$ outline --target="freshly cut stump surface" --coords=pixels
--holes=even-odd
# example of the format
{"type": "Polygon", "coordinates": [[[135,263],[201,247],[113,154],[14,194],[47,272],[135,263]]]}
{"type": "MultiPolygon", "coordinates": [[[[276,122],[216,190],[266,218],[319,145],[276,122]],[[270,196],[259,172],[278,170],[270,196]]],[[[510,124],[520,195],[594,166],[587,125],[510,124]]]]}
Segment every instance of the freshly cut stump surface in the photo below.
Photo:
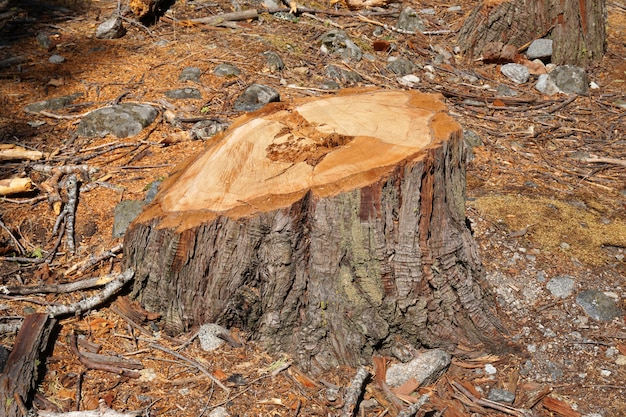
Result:
{"type": "Polygon", "coordinates": [[[351,90],[339,95],[271,105],[238,119],[230,128],[164,182],[155,200],[131,226],[125,237],[125,266],[136,269],[133,294],[147,309],[162,313],[167,332],[178,333],[209,321],[248,331],[271,351],[290,353],[302,367],[320,371],[339,364],[354,365],[369,361],[371,354],[399,345],[453,348],[457,344],[500,343],[502,330],[491,310],[492,300],[485,288],[476,246],[465,223],[465,150],[460,126],[446,112],[439,96],[411,91],[351,90]]]}

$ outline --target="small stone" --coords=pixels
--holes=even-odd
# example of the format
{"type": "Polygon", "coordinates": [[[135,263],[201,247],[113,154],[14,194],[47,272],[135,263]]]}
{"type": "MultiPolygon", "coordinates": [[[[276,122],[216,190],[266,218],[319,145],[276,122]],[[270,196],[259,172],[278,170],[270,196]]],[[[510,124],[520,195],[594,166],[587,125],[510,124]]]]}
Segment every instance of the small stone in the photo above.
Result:
{"type": "Polygon", "coordinates": [[[415,358],[407,363],[399,364],[395,364],[389,367],[386,374],[386,381],[389,386],[396,387],[400,386],[413,377],[420,385],[427,385],[433,382],[446,370],[450,363],[451,359],[450,355],[446,352],[440,349],[434,349],[422,352],[415,358]]]}
{"type": "Polygon", "coordinates": [[[63,56],[56,54],[55,54],[51,56],[50,57],[48,60],[50,63],[55,64],[60,64],[64,62],[65,62],[65,58],[63,56]]]}
{"type": "Polygon", "coordinates": [[[492,365],[490,364],[486,364],[484,368],[486,374],[489,375],[494,375],[497,373],[497,369],[492,365]]]}
{"type": "Polygon", "coordinates": [[[73,103],[76,98],[83,96],[83,93],[77,93],[72,95],[56,97],[50,99],[29,104],[30,105],[25,106],[24,110],[30,113],[38,113],[43,110],[58,110],[68,106],[73,103]]]}
{"type": "Polygon", "coordinates": [[[191,129],[191,133],[192,132],[196,138],[203,140],[209,139],[218,133],[226,130],[229,125],[228,123],[224,123],[217,120],[204,120],[194,124],[191,129]]]}
{"type": "Polygon", "coordinates": [[[212,410],[208,415],[210,417],[230,417],[230,415],[227,410],[223,407],[220,406],[212,410]]]}
{"type": "Polygon", "coordinates": [[[550,78],[548,74],[540,74],[537,81],[535,85],[536,89],[544,94],[548,95],[552,95],[556,94],[561,93],[561,91],[551,78],[550,78]]]}
{"type": "Polygon", "coordinates": [[[586,71],[582,68],[570,65],[564,65],[556,68],[548,74],[549,77],[561,91],[567,94],[572,94],[587,95],[588,93],[589,83],[586,71]]]}
{"type": "Polygon", "coordinates": [[[117,204],[114,210],[114,221],[112,235],[114,239],[122,237],[124,235],[130,224],[142,211],[145,205],[145,202],[140,200],[124,200],[117,204]]]}
{"type": "Polygon", "coordinates": [[[415,86],[420,83],[420,78],[412,74],[408,74],[398,79],[399,83],[407,87],[411,88],[415,86]]]}
{"type": "Polygon", "coordinates": [[[600,371],[601,376],[608,377],[613,373],[609,370],[606,370],[604,369],[600,371]]]}
{"type": "Polygon", "coordinates": [[[98,39],[117,39],[123,37],[126,33],[126,29],[123,25],[123,22],[120,16],[115,15],[111,17],[103,22],[97,27],[95,37],[98,39]]]}
{"type": "Polygon", "coordinates": [[[252,84],[235,100],[234,107],[235,111],[244,111],[248,112],[260,109],[267,104],[271,102],[280,102],[280,95],[276,90],[268,86],[257,84],[252,84]]]}
{"type": "Polygon", "coordinates": [[[325,54],[336,55],[340,56],[343,60],[358,61],[362,60],[362,51],[348,36],[344,31],[337,29],[326,32],[320,36],[319,40],[321,52],[325,54]]]}
{"type": "Polygon", "coordinates": [[[565,251],[570,249],[570,245],[569,244],[565,242],[561,242],[559,246],[560,248],[562,248],[560,249],[565,251]]]}
{"type": "Polygon", "coordinates": [[[618,355],[615,361],[616,364],[620,366],[626,366],[626,355],[618,355]]]}
{"type": "Polygon", "coordinates": [[[489,400],[501,403],[512,404],[515,400],[515,394],[507,390],[500,389],[496,388],[492,388],[489,392],[488,397],[489,400]]]}
{"type": "Polygon", "coordinates": [[[592,81],[591,83],[590,81],[589,88],[595,90],[600,88],[600,87],[597,83],[592,81]]]}
{"type": "Polygon", "coordinates": [[[179,81],[189,81],[196,82],[196,83],[200,82],[200,77],[202,72],[200,68],[196,67],[187,67],[182,70],[178,78],[179,81]]]}
{"type": "Polygon", "coordinates": [[[194,88],[183,88],[181,89],[176,89],[167,91],[164,93],[166,97],[173,99],[198,99],[202,98],[202,95],[198,89],[194,88]]]}
{"type": "Polygon", "coordinates": [[[340,85],[334,80],[324,80],[320,85],[320,89],[331,91],[340,89],[340,85]]]}
{"type": "Polygon", "coordinates": [[[510,96],[516,96],[518,93],[514,90],[504,84],[499,84],[496,88],[496,95],[499,96],[509,97],[510,96]]]}
{"type": "Polygon", "coordinates": [[[526,55],[529,60],[539,59],[543,60],[551,57],[553,52],[553,41],[550,39],[536,39],[528,47],[526,55]]]}
{"type": "Polygon", "coordinates": [[[362,81],[362,77],[357,73],[353,71],[343,69],[338,67],[334,65],[329,65],[326,70],[327,76],[343,82],[349,84],[354,84],[358,83],[362,81]]]}
{"type": "Polygon", "coordinates": [[[48,51],[52,48],[52,42],[51,38],[45,33],[41,32],[36,35],[36,40],[39,46],[44,49],[48,51]]]}
{"type": "Polygon", "coordinates": [[[139,376],[140,374],[139,381],[142,382],[149,382],[154,381],[157,377],[157,375],[154,369],[150,368],[146,368],[139,370],[139,376]]]}
{"type": "Polygon", "coordinates": [[[614,347],[610,347],[606,350],[605,355],[607,358],[611,358],[615,356],[619,351],[614,347]]]}
{"type": "Polygon", "coordinates": [[[523,65],[514,63],[509,63],[501,66],[501,73],[511,80],[517,84],[522,84],[528,81],[530,75],[529,71],[527,67],[523,65]]]}
{"type": "Polygon", "coordinates": [[[241,72],[239,68],[233,65],[225,63],[217,65],[214,69],[213,72],[216,76],[225,77],[234,77],[238,76],[242,73],[241,72]]]}
{"type": "Polygon", "coordinates": [[[615,301],[600,291],[596,290],[587,290],[587,291],[580,292],[576,298],[576,303],[583,308],[588,315],[595,320],[600,321],[610,321],[617,317],[621,316],[624,314],[620,308],[616,306],[615,301]]]}
{"type": "Polygon", "coordinates": [[[388,69],[395,74],[399,76],[402,76],[413,73],[415,66],[411,61],[403,58],[398,58],[390,61],[387,65],[387,69],[388,69]]]}
{"type": "Polygon", "coordinates": [[[417,32],[422,32],[425,30],[425,26],[422,20],[416,11],[410,7],[406,7],[400,14],[396,25],[397,29],[408,32],[416,33],[417,32]]]}
{"type": "Polygon", "coordinates": [[[560,298],[564,298],[570,295],[574,288],[574,280],[569,276],[565,275],[552,278],[546,285],[546,288],[556,297],[560,298]]]}
{"type": "Polygon", "coordinates": [[[276,52],[272,51],[267,51],[262,53],[262,56],[265,58],[267,67],[272,71],[280,71],[284,69],[285,65],[282,59],[276,52]]]}
{"type": "Polygon", "coordinates": [[[147,104],[133,103],[128,102],[113,106],[104,107],[90,112],[82,118],[77,128],[77,134],[89,137],[103,137],[109,134],[112,134],[119,138],[123,138],[133,136],[137,134],[145,127],[154,121],[158,113],[155,108],[147,104]]]}
{"type": "Polygon", "coordinates": [[[205,351],[213,351],[217,349],[224,344],[224,340],[217,335],[221,334],[228,335],[229,331],[224,327],[214,323],[209,323],[201,325],[198,333],[198,337],[201,347],[205,351]]]}

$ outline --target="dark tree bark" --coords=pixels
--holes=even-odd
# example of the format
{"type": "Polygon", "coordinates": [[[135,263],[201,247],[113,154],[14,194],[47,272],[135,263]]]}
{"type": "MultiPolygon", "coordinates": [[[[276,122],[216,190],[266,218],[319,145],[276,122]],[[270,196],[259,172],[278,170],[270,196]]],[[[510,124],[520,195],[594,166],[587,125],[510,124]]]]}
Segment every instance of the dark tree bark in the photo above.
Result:
{"type": "Polygon", "coordinates": [[[340,364],[356,365],[370,359],[373,353],[400,343],[451,348],[458,343],[497,345],[503,341],[499,320],[491,313],[492,300],[486,289],[475,243],[465,223],[465,153],[460,126],[448,116],[438,96],[405,91],[351,92],[337,97],[300,101],[290,106],[279,104],[239,119],[224,136],[168,179],[153,203],[128,230],[124,242],[126,266],[136,269],[133,294],[147,309],[163,313],[167,331],[175,333],[209,321],[245,329],[260,339],[271,352],[289,352],[303,367],[321,370],[340,364]]]}
{"type": "Polygon", "coordinates": [[[43,313],[39,313],[26,316],[15,340],[13,348],[3,372],[0,376],[0,396],[2,402],[0,415],[7,417],[22,417],[23,414],[16,396],[25,403],[29,404],[36,387],[42,353],[46,350],[50,334],[55,324],[56,320],[43,313]]]}
{"type": "Polygon", "coordinates": [[[607,12],[605,0],[484,0],[468,17],[459,33],[458,42],[462,50],[474,57],[479,57],[488,44],[495,42],[514,45],[519,48],[538,38],[549,37],[554,40],[552,62],[556,64],[588,65],[599,62],[602,58],[606,49],[606,26],[607,12]]]}

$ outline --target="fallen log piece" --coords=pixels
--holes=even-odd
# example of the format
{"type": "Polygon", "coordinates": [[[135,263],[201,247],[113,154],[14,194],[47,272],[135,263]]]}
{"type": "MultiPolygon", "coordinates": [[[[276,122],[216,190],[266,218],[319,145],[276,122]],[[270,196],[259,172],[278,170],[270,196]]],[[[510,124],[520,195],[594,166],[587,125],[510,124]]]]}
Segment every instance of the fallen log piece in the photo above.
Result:
{"type": "Polygon", "coordinates": [[[20,146],[12,144],[0,144],[0,161],[5,160],[18,160],[22,159],[31,160],[38,160],[43,158],[43,153],[39,151],[28,150],[20,146]]]}
{"type": "Polygon", "coordinates": [[[31,191],[33,189],[32,182],[30,178],[13,178],[11,179],[4,179],[0,180],[0,196],[4,196],[9,195],[22,193],[31,191]]]}
{"type": "Polygon", "coordinates": [[[46,314],[37,313],[26,316],[16,337],[13,348],[6,364],[4,371],[0,376],[0,397],[3,401],[0,405],[0,415],[7,417],[22,417],[22,409],[23,403],[28,405],[35,390],[40,364],[43,359],[41,355],[47,348],[50,334],[56,322],[46,314]]]}
{"type": "Polygon", "coordinates": [[[503,330],[491,310],[492,299],[487,292],[476,245],[465,223],[465,152],[460,125],[447,115],[440,96],[410,91],[350,90],[337,96],[299,100],[290,105],[277,103],[241,117],[202,153],[191,159],[162,184],[159,194],[127,231],[124,243],[125,267],[136,270],[132,295],[151,311],[162,313],[166,331],[173,335],[199,324],[214,322],[247,330],[272,352],[289,352],[303,369],[320,370],[340,364],[356,365],[371,361],[371,354],[401,344],[452,348],[458,343],[500,345],[503,330]]]}

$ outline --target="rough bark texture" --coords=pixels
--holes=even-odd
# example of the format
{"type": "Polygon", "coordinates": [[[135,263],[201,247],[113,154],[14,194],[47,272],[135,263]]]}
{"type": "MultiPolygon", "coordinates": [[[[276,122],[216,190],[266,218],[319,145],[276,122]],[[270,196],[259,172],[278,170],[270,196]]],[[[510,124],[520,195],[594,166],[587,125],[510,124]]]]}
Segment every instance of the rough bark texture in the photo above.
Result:
{"type": "Polygon", "coordinates": [[[22,412],[15,398],[17,394],[24,403],[28,403],[36,387],[41,357],[42,352],[47,348],[49,336],[56,321],[45,314],[39,313],[26,316],[16,338],[13,348],[3,372],[0,376],[0,397],[3,403],[0,407],[1,415],[7,417],[22,417],[22,412]]]}
{"type": "MultiPolygon", "coordinates": [[[[205,156],[197,157],[165,183],[155,201],[128,230],[124,243],[126,266],[136,269],[133,294],[147,309],[163,313],[168,331],[176,333],[208,321],[249,330],[273,352],[289,352],[302,366],[320,370],[340,364],[354,365],[367,361],[374,352],[399,344],[452,347],[458,343],[501,343],[501,327],[491,312],[491,300],[483,287],[481,264],[464,215],[465,184],[464,149],[460,126],[445,114],[443,106],[436,96],[410,92],[368,92],[331,99],[319,105],[321,118],[338,119],[333,132],[347,126],[364,130],[362,137],[347,128],[321,158],[319,149],[306,148],[317,157],[304,158],[300,152],[292,155],[295,162],[281,170],[283,176],[304,164],[313,164],[313,172],[338,167],[324,184],[302,178],[301,184],[315,184],[287,194],[279,194],[276,186],[264,191],[262,178],[247,185],[261,194],[219,213],[209,209],[178,212],[168,209],[173,203],[184,205],[192,189],[187,183],[201,180],[202,175],[191,176],[205,156]],[[410,138],[412,130],[426,136],[423,146],[409,147],[386,143],[376,136],[386,131],[401,138],[410,138]],[[399,157],[363,171],[355,170],[372,159],[386,160],[397,151],[399,157]],[[426,116],[403,123],[403,113],[426,116]],[[345,113],[339,100],[356,100],[356,105],[348,101],[345,113]],[[390,107],[392,116],[384,113],[390,107]]],[[[237,121],[229,132],[206,152],[235,160],[240,157],[221,148],[237,137],[237,131],[253,125],[258,134],[260,119],[288,120],[319,102],[283,110],[279,105],[237,121]]],[[[328,126],[318,120],[304,123],[298,115],[300,131],[328,126]]],[[[242,159],[242,178],[252,161],[242,159]]],[[[219,169],[213,173],[235,188],[219,169]]],[[[215,206],[226,205],[227,196],[216,201],[215,206]]],[[[298,134],[290,136],[291,143],[299,143],[298,134]]],[[[276,157],[268,145],[268,157],[276,157]]],[[[218,160],[208,164],[218,168],[218,160]]]]}
{"type": "Polygon", "coordinates": [[[519,48],[538,38],[549,37],[554,40],[552,63],[559,64],[586,65],[599,62],[606,49],[606,21],[607,13],[605,0],[592,1],[585,0],[485,0],[469,14],[459,33],[458,42],[462,50],[474,57],[479,57],[490,42],[500,42],[513,45],[519,48]]]}

